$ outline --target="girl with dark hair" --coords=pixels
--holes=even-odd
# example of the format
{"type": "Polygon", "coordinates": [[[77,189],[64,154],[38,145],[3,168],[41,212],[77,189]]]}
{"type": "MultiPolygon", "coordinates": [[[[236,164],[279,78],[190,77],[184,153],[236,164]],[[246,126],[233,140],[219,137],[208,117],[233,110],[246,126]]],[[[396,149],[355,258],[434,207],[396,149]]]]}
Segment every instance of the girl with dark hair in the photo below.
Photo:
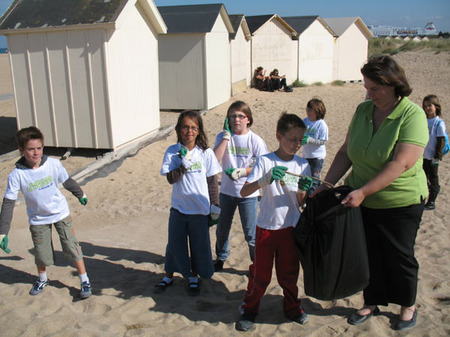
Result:
{"type": "Polygon", "coordinates": [[[221,168],[212,150],[207,147],[207,140],[200,114],[194,111],[184,111],[179,117],[176,128],[178,143],[169,147],[164,155],[162,167],[160,173],[166,176],[168,181],[173,187],[170,210],[168,243],[166,249],[165,276],[154,288],[154,293],[161,293],[169,286],[173,284],[173,276],[175,272],[181,273],[183,277],[188,278],[188,294],[192,296],[198,295],[200,288],[198,275],[203,279],[209,279],[214,273],[210,243],[209,226],[217,223],[220,213],[218,193],[218,181],[217,174],[221,172],[221,168]]]}

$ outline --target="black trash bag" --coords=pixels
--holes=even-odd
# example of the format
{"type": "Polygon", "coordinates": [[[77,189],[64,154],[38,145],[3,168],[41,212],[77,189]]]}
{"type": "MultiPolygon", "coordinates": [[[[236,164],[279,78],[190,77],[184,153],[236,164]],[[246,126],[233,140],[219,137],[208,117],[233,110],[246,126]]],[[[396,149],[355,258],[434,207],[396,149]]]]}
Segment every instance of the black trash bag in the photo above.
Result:
{"type": "Polygon", "coordinates": [[[354,294],[362,290],[369,284],[369,270],[364,228],[360,208],[345,207],[340,203],[352,189],[346,185],[335,188],[322,191],[313,198],[308,198],[305,208],[293,233],[296,246],[299,253],[299,258],[303,269],[305,294],[314,298],[328,301],[343,298],[354,294]]]}

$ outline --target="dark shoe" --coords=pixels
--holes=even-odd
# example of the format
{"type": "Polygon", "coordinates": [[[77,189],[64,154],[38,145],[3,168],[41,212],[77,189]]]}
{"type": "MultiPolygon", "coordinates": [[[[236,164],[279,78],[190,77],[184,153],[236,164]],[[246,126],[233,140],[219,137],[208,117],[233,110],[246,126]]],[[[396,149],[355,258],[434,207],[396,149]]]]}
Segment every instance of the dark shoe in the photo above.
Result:
{"type": "Polygon", "coordinates": [[[418,313],[416,308],[414,312],[414,313],[411,319],[412,320],[404,321],[399,319],[396,326],[395,325],[395,330],[401,331],[402,330],[407,330],[412,328],[416,326],[417,319],[418,313]]]}
{"type": "Polygon", "coordinates": [[[214,268],[215,272],[218,272],[223,270],[224,261],[218,259],[214,264],[214,268]]]}
{"type": "Polygon", "coordinates": [[[309,318],[307,314],[302,310],[302,311],[299,316],[293,319],[292,320],[292,321],[302,325],[305,325],[309,320],[309,318]]]}
{"type": "Polygon", "coordinates": [[[434,210],[435,208],[435,202],[431,201],[427,203],[424,208],[426,210],[434,210]]]}
{"type": "Polygon", "coordinates": [[[153,293],[158,294],[164,292],[167,288],[168,287],[173,284],[173,280],[169,283],[164,280],[163,280],[154,286],[153,293]]]}
{"type": "Polygon", "coordinates": [[[235,329],[238,331],[249,331],[254,326],[254,322],[256,317],[255,315],[249,315],[243,314],[240,319],[235,325],[235,329]]]}
{"type": "Polygon", "coordinates": [[[189,296],[198,296],[200,293],[200,286],[198,281],[196,282],[191,282],[189,283],[187,291],[189,296]]]}
{"type": "Polygon", "coordinates": [[[373,316],[379,314],[380,312],[379,308],[377,306],[372,312],[367,315],[359,315],[356,310],[348,319],[348,323],[352,325],[359,325],[363,323],[373,316]]]}

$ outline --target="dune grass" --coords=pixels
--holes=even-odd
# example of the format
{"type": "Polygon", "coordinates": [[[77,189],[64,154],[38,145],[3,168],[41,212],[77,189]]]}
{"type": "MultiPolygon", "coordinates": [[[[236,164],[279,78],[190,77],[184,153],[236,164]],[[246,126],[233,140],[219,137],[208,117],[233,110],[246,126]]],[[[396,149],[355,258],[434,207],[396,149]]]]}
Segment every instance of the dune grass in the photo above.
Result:
{"type": "Polygon", "coordinates": [[[428,41],[422,41],[418,42],[414,41],[409,41],[397,40],[393,38],[388,39],[381,37],[379,38],[373,38],[369,40],[369,56],[380,54],[385,54],[394,55],[401,52],[421,50],[429,50],[438,53],[442,51],[450,51],[450,39],[436,38],[432,38],[428,41]]]}

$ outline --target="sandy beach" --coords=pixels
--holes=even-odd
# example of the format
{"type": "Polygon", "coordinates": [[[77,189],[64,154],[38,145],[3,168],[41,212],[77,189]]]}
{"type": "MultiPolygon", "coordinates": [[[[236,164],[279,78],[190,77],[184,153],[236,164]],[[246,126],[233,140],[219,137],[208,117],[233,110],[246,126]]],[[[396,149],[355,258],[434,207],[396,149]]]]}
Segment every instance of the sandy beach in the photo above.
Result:
{"type": "MultiPolygon", "coordinates": [[[[174,284],[163,294],[153,294],[153,288],[163,275],[171,189],[165,178],[159,175],[163,154],[168,147],[177,141],[174,132],[166,139],[153,143],[135,154],[80,182],[90,201],[84,208],[67,190],[63,192],[69,201],[76,234],[82,245],[87,269],[95,295],[86,300],[79,300],[79,279],[74,268],[64,260],[59,241],[54,233],[56,264],[48,268],[50,284],[40,296],[30,296],[28,292],[37,277],[24,202],[17,203],[9,236],[11,255],[0,251],[0,336],[210,336],[214,337],[247,335],[252,336],[448,336],[450,332],[450,247],[449,243],[450,155],[445,157],[439,168],[441,191],[438,197],[436,210],[424,213],[416,244],[416,256],[420,265],[417,304],[419,314],[417,327],[410,331],[401,333],[391,330],[399,311],[398,306],[381,307],[382,313],[361,326],[349,326],[346,317],[363,304],[361,293],[329,303],[305,296],[301,276],[298,283],[303,305],[310,318],[307,325],[301,326],[286,319],[282,311],[282,292],[274,275],[261,304],[254,330],[242,334],[234,330],[234,323],[239,317],[238,309],[246,288],[249,259],[237,212],[235,217],[230,240],[231,256],[226,262],[224,271],[214,275],[211,280],[202,280],[200,297],[189,297],[186,292],[186,281],[176,274],[174,284]]],[[[277,92],[271,93],[249,89],[204,114],[204,121],[210,147],[214,144],[215,137],[221,130],[228,106],[235,100],[242,100],[249,104],[255,117],[252,130],[263,137],[271,151],[276,149],[275,124],[281,112],[286,111],[306,118],[305,108],[307,101],[316,95],[323,100],[327,108],[326,121],[329,128],[328,152],[323,171],[325,175],[336,152],[344,140],[348,125],[356,107],[365,97],[363,83],[348,83],[342,86],[327,84],[294,89],[292,93],[277,92]]],[[[450,52],[417,51],[398,54],[394,57],[404,68],[413,89],[410,99],[420,105],[426,94],[436,94],[440,99],[448,130],[450,122],[450,52]]],[[[0,54],[0,156],[16,149],[14,139],[16,128],[15,110],[8,55],[0,54]]],[[[70,175],[95,160],[95,154],[76,153],[62,162],[70,175]]],[[[18,158],[14,156],[7,160],[0,160],[0,196],[4,195],[7,178],[18,158]]],[[[179,115],[174,112],[161,112],[162,125],[173,124],[179,115]]],[[[210,231],[214,257],[215,226],[210,231]]],[[[59,151],[52,151],[53,155],[60,156],[59,151]]]]}

